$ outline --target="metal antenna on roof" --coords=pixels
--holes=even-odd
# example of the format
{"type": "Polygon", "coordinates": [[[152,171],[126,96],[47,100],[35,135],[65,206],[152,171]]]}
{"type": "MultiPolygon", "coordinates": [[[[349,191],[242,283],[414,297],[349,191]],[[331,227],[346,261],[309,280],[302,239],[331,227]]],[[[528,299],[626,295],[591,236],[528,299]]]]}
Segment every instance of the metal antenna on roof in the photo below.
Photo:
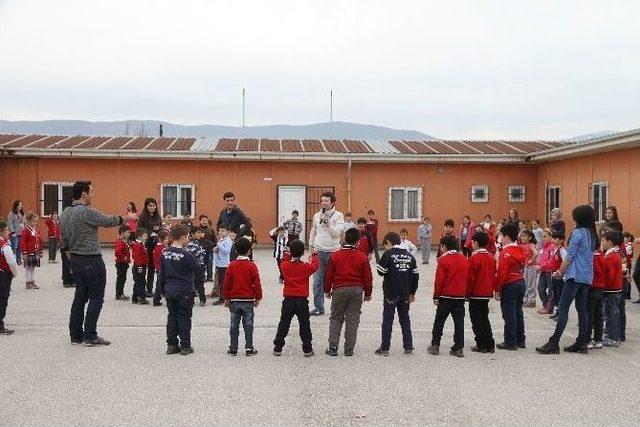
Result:
{"type": "Polygon", "coordinates": [[[331,140],[332,139],[332,135],[333,115],[333,92],[334,91],[330,90],[330,113],[329,132],[329,138],[327,139],[331,140]]]}
{"type": "Polygon", "coordinates": [[[243,88],[242,93],[242,139],[245,139],[245,88],[243,88]]]}

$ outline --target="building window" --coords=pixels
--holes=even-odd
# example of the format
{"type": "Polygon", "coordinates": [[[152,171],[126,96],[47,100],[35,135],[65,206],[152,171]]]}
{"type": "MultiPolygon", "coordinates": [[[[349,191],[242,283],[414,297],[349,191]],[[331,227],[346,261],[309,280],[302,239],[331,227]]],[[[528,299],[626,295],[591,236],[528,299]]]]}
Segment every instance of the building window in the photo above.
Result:
{"type": "Polygon", "coordinates": [[[521,203],[525,202],[525,186],[509,186],[508,189],[508,199],[510,203],[521,203]]]}
{"type": "Polygon", "coordinates": [[[50,216],[54,211],[60,213],[65,208],[72,205],[73,201],[73,190],[72,192],[73,183],[65,182],[42,182],[41,187],[41,191],[40,206],[41,216],[50,216]]]}
{"type": "Polygon", "coordinates": [[[560,186],[548,186],[546,193],[546,219],[547,225],[551,220],[551,211],[556,208],[560,208],[560,186]]]}
{"type": "Polygon", "coordinates": [[[161,207],[161,214],[163,217],[168,214],[175,218],[180,218],[187,215],[193,219],[195,212],[195,185],[169,184],[163,184],[161,187],[161,199],[160,203],[161,207]]]}
{"type": "Polygon", "coordinates": [[[391,187],[389,190],[389,203],[388,216],[390,221],[420,221],[422,213],[422,188],[418,187],[391,187]]]}
{"type": "Polygon", "coordinates": [[[605,212],[608,205],[608,182],[599,182],[597,183],[593,183],[589,185],[589,193],[590,203],[594,209],[596,222],[601,222],[605,221],[605,212]]]}
{"type": "Polygon", "coordinates": [[[489,187],[486,185],[475,185],[471,187],[471,201],[474,203],[488,203],[489,199],[489,187]]]}

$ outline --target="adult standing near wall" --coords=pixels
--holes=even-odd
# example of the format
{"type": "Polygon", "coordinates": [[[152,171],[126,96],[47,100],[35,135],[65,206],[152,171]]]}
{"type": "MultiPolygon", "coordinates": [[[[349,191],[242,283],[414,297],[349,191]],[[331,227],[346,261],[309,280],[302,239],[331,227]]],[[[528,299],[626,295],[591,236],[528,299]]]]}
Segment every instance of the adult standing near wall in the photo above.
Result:
{"type": "Polygon", "coordinates": [[[97,335],[97,324],[103,303],[106,283],[106,271],[104,262],[102,258],[98,232],[98,227],[115,227],[132,218],[131,216],[122,217],[105,215],[91,206],[94,197],[94,193],[90,181],[76,181],[72,187],[73,197],[73,205],[64,209],[60,216],[60,220],[62,232],[62,247],[69,257],[75,285],[75,295],[71,309],[69,325],[71,343],[89,346],[108,345],[111,343],[97,335]],[[88,303],[85,314],[85,307],[88,303]]]}
{"type": "Polygon", "coordinates": [[[552,231],[566,235],[566,226],[564,221],[562,218],[562,213],[560,209],[556,207],[550,211],[550,217],[551,221],[549,225],[552,231]]]}
{"type": "Polygon", "coordinates": [[[517,225],[518,225],[521,220],[518,213],[517,209],[513,208],[511,208],[509,212],[509,214],[507,220],[508,223],[513,223],[517,225]]]}
{"type": "Polygon", "coordinates": [[[20,245],[20,236],[25,224],[25,219],[23,207],[23,203],[20,199],[13,202],[13,206],[7,217],[7,222],[9,230],[11,247],[14,252],[18,266],[22,264],[20,245]]]}
{"type": "Polygon", "coordinates": [[[429,264],[430,259],[432,235],[432,225],[428,217],[424,217],[422,223],[418,229],[418,239],[420,243],[421,247],[422,260],[422,264],[429,264]]]}
{"type": "Polygon", "coordinates": [[[158,207],[156,199],[152,197],[147,197],[144,202],[144,207],[142,213],[138,218],[137,227],[146,229],[149,235],[145,245],[149,262],[147,270],[146,287],[147,297],[152,297],[155,274],[155,267],[153,263],[153,252],[158,242],[157,236],[162,228],[162,220],[158,211],[158,207]]]}
{"type": "Polygon", "coordinates": [[[544,354],[559,354],[559,341],[564,331],[568,318],[568,311],[575,298],[575,306],[578,313],[579,334],[574,344],[563,349],[568,352],[574,352],[587,353],[587,345],[589,340],[587,297],[589,287],[592,283],[594,274],[593,263],[593,253],[600,245],[595,225],[595,213],[591,205],[582,205],[575,208],[572,213],[576,226],[569,239],[566,257],[557,271],[553,273],[553,277],[558,279],[564,276],[565,282],[558,306],[558,314],[555,332],[546,344],[541,347],[535,348],[537,352],[544,354]]]}
{"type": "Polygon", "coordinates": [[[473,251],[472,246],[472,239],[475,232],[475,224],[471,221],[471,217],[469,215],[465,215],[462,222],[460,226],[460,245],[462,254],[469,259],[473,251]]]}
{"type": "Polygon", "coordinates": [[[320,204],[322,209],[313,215],[312,226],[310,231],[309,246],[315,250],[318,254],[319,266],[314,275],[313,283],[314,303],[315,308],[309,312],[311,316],[324,315],[324,291],[323,291],[325,271],[330,257],[332,253],[340,249],[340,242],[341,234],[344,224],[344,218],[342,213],[336,210],[335,206],[336,200],[334,193],[330,192],[326,192],[321,195],[320,204]]]}
{"type": "Polygon", "coordinates": [[[236,240],[251,230],[252,224],[248,217],[244,213],[237,205],[234,193],[230,192],[223,193],[223,198],[225,206],[220,212],[216,228],[222,225],[228,230],[233,231],[236,235],[236,240]]]}

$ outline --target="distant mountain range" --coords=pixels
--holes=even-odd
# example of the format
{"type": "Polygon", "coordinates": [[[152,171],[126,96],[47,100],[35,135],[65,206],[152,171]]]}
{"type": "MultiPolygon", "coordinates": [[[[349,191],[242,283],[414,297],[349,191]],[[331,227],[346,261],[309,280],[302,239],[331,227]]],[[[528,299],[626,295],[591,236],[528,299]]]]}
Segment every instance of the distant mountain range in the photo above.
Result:
{"type": "MultiPolygon", "coordinates": [[[[180,125],[167,122],[147,120],[135,120],[104,122],[97,122],[78,120],[16,121],[0,120],[0,133],[36,134],[113,136],[117,135],[148,136],[159,136],[159,124],[163,124],[163,136],[180,137],[224,137],[241,138],[243,134],[242,127],[211,125],[180,125]]],[[[344,122],[335,122],[304,125],[284,125],[250,126],[245,127],[244,134],[246,138],[311,139],[384,139],[431,140],[436,138],[418,131],[387,128],[382,126],[344,122]]]]}

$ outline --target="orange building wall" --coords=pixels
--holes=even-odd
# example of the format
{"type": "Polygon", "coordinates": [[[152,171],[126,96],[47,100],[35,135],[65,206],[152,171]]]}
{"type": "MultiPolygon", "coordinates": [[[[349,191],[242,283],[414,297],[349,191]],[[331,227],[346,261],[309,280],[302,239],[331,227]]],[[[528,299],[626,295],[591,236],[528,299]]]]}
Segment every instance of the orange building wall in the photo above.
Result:
{"type": "MultiPolygon", "coordinates": [[[[226,191],[234,191],[239,205],[252,219],[261,244],[269,242],[266,237],[269,230],[275,226],[277,211],[277,185],[335,186],[338,210],[347,211],[347,163],[257,162],[176,160],[5,158],[1,162],[2,190],[0,197],[0,212],[6,216],[14,199],[23,199],[26,210],[36,208],[39,213],[40,185],[43,181],[71,182],[81,179],[91,180],[96,194],[94,206],[105,213],[123,214],[128,200],[135,201],[140,210],[145,197],[152,196],[160,200],[160,184],[192,184],[196,186],[196,214],[206,213],[216,219],[222,205],[221,195],[226,191]]],[[[374,209],[380,221],[380,233],[407,227],[413,241],[419,224],[402,222],[388,222],[388,188],[394,186],[421,186],[423,190],[423,215],[430,216],[434,227],[434,237],[438,237],[445,218],[452,217],[458,225],[463,215],[468,214],[477,222],[488,212],[496,219],[506,216],[511,206],[507,197],[507,185],[526,185],[526,202],[514,204],[523,218],[529,218],[538,211],[538,176],[536,165],[516,165],[445,164],[437,168],[435,164],[367,164],[353,163],[352,168],[352,187],[351,210],[355,217],[366,214],[367,209],[374,209]],[[470,203],[470,185],[489,185],[489,203],[470,203]]],[[[108,242],[113,241],[115,230],[101,230],[101,241],[108,242]]]]}
{"type": "Polygon", "coordinates": [[[571,209],[577,205],[589,203],[589,183],[606,181],[608,185],[608,204],[616,206],[620,220],[626,229],[636,236],[640,235],[640,148],[634,148],[564,160],[538,165],[538,198],[541,202],[538,207],[538,214],[541,219],[545,218],[545,185],[553,186],[557,185],[561,187],[560,194],[560,205],[568,225],[572,226],[571,215],[571,209]]]}

